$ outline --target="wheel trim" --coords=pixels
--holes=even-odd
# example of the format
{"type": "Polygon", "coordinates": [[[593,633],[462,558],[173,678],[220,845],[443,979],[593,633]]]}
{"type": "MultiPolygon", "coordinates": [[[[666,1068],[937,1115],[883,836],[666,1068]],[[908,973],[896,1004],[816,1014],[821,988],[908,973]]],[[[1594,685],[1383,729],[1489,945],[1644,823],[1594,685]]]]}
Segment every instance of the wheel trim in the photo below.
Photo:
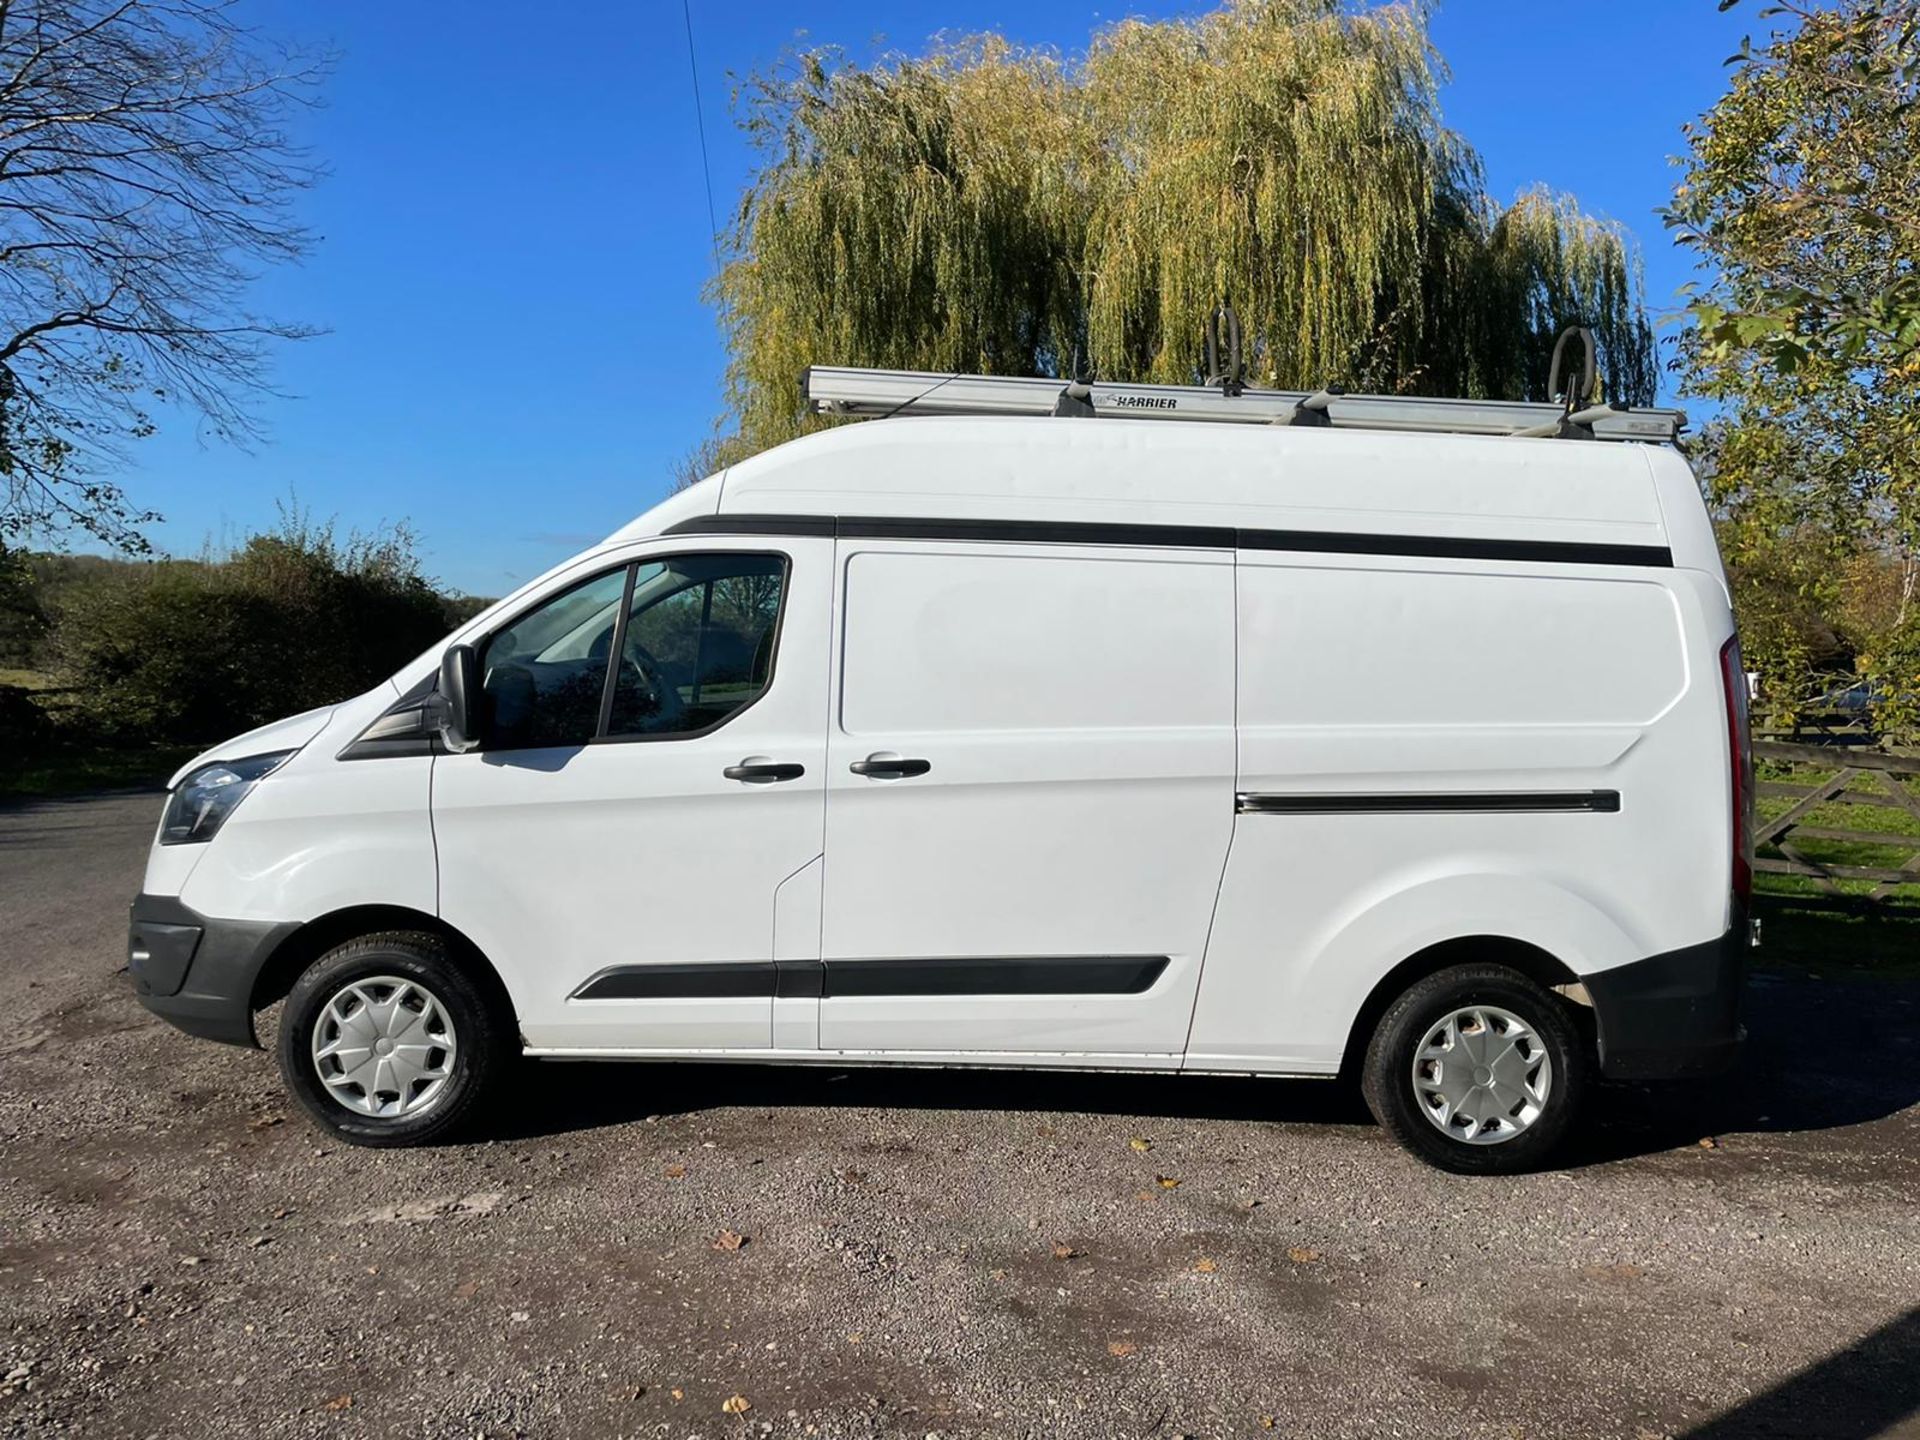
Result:
{"type": "Polygon", "coordinates": [[[453,1076],[459,1042],[447,1007],[429,988],[404,977],[385,975],[354,980],[340,987],[322,1007],[311,1031],[311,1061],[326,1093],[345,1108],[372,1119],[416,1118],[439,1102],[453,1076]]]}
{"type": "Polygon", "coordinates": [[[1435,1128],[1457,1142],[1480,1146],[1501,1144],[1525,1133],[1544,1113],[1553,1093],[1554,1077],[1551,1055],[1538,1029],[1510,1010],[1487,1004],[1454,1009],[1427,1027],[1413,1059],[1410,1076],[1417,1108],[1435,1128]]]}

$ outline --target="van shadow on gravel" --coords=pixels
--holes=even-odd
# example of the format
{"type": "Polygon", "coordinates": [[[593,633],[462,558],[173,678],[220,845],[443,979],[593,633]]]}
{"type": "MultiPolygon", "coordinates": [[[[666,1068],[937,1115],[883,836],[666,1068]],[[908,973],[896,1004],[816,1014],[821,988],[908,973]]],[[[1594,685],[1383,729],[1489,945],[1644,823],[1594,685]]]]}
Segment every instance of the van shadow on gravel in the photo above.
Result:
{"type": "MultiPolygon", "coordinates": [[[[1354,1085],[1341,1081],[973,1070],[672,1063],[552,1062],[531,1064],[515,1099],[477,1139],[532,1138],[640,1121],[649,1115],[690,1113],[725,1108],[847,1107],[1050,1114],[1079,1113],[1372,1128],[1354,1085]]],[[[1604,1085],[1562,1164],[1574,1168],[1697,1145],[1702,1137],[1733,1133],[1788,1133],[1827,1130],[1878,1120],[1920,1103],[1920,981],[1864,979],[1828,980],[1764,972],[1751,979],[1746,1006],[1749,1042],[1738,1071],[1726,1079],[1665,1085],[1604,1085]]]]}
{"type": "Polygon", "coordinates": [[[654,1115],[685,1114],[731,1107],[766,1108],[828,1107],[1053,1114],[1133,1114],[1173,1118],[1358,1125],[1373,1125],[1354,1087],[1334,1081],[1005,1070],[681,1063],[561,1062],[534,1064],[514,1103],[475,1139],[519,1139],[627,1123],[654,1115]]]}

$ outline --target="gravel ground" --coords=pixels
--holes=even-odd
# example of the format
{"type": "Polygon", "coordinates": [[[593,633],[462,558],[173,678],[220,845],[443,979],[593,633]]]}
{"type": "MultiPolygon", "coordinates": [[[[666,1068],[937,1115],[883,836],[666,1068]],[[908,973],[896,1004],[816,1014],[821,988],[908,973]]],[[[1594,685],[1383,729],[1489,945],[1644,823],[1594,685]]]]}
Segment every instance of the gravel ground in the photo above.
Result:
{"type": "Polygon", "coordinates": [[[122,971],[125,905],[136,889],[157,797],[107,796],[0,810],[0,1435],[140,1436],[864,1435],[1659,1437],[1920,1435],[1920,983],[1756,978],[1747,1068],[1724,1088],[1608,1093],[1568,1169],[1518,1180],[1462,1180],[1427,1171],[1380,1136],[1348,1093],[1322,1082],[530,1064],[517,1099],[475,1143],[424,1152],[369,1153],[326,1142],[282,1095],[268,1056],[189,1041],[138,1008],[122,971]]]}

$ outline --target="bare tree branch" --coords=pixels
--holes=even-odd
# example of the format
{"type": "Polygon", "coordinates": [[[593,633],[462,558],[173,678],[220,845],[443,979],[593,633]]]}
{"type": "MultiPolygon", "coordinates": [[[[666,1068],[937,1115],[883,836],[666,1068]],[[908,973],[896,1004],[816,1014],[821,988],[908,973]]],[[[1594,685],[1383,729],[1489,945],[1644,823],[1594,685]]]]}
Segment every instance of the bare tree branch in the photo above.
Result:
{"type": "Polygon", "coordinates": [[[307,327],[253,315],[243,301],[260,268],[301,257],[312,240],[292,210],[295,198],[321,174],[287,129],[296,111],[315,103],[329,60],[272,44],[236,21],[236,0],[0,0],[0,511],[0,538],[73,528],[135,548],[146,516],[100,476],[121,457],[123,444],[152,432],[154,407],[181,405],[197,411],[211,434],[244,442],[258,433],[250,402],[270,389],[268,361],[275,342],[314,333],[307,327]]]}

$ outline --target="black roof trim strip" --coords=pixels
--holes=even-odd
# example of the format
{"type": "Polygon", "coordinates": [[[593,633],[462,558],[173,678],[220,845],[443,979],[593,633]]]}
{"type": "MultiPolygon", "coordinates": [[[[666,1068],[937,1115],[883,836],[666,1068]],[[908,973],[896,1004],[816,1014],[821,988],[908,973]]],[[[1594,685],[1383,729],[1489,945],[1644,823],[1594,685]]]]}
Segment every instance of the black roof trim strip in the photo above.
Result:
{"type": "Polygon", "coordinates": [[[1372,534],[1347,532],[1244,530],[1239,532],[1240,549],[1486,560],[1542,561],[1583,564],[1672,567],[1672,556],[1669,547],[1585,542],[1372,534]]]}
{"type": "Polygon", "coordinates": [[[837,534],[838,522],[830,516],[744,514],[698,516],[669,526],[663,533],[668,536],[683,535],[718,534],[749,536],[813,536],[832,538],[837,534]]]}
{"type": "Polygon", "coordinates": [[[1229,527],[932,518],[726,514],[690,518],[667,528],[665,535],[807,536],[1005,543],[1078,544],[1172,548],[1242,549],[1263,551],[1672,568],[1671,550],[1666,546],[1299,530],[1236,529],[1229,527]]]}

